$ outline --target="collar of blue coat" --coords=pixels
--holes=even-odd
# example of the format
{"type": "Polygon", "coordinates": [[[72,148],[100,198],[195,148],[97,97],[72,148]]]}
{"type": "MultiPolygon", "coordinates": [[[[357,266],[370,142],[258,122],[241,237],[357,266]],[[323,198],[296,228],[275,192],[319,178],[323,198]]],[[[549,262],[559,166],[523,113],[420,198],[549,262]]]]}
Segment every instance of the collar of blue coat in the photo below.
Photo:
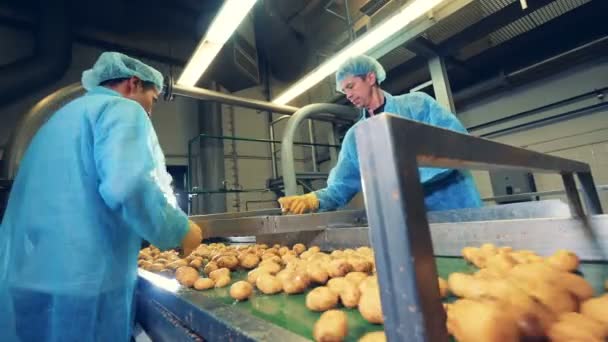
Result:
{"type": "Polygon", "coordinates": [[[102,86],[97,86],[92,88],[85,94],[88,95],[109,95],[122,97],[122,95],[116,91],[106,87],[102,86]]]}
{"type": "MultiPolygon", "coordinates": [[[[394,99],[393,95],[392,95],[387,92],[383,90],[381,90],[384,96],[385,100],[384,105],[385,105],[384,110],[384,112],[389,112],[394,111],[394,99]]],[[[360,112],[360,116],[358,121],[361,121],[366,119],[366,109],[361,107],[360,112]]]]}

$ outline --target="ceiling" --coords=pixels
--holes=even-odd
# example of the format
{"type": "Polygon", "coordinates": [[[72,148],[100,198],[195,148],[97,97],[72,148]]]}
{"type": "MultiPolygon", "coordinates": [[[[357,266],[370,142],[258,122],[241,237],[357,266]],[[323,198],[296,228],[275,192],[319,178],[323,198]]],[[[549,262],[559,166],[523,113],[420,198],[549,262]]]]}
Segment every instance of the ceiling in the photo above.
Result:
{"type": "MultiPolygon", "coordinates": [[[[452,88],[456,92],[498,75],[504,75],[601,38],[608,35],[608,27],[603,18],[608,11],[608,0],[528,0],[528,9],[522,11],[519,0],[476,0],[457,13],[434,26],[414,41],[387,54],[381,60],[389,75],[385,88],[394,93],[404,92],[430,79],[426,64],[429,57],[440,56],[445,59],[452,88]]],[[[108,49],[112,49],[174,65],[183,65],[204,33],[223,0],[107,0],[103,2],[78,0],[0,0],[0,24],[28,30],[36,30],[39,2],[45,1],[65,2],[75,41],[108,49]]],[[[405,0],[260,0],[255,9],[255,44],[261,61],[266,61],[274,77],[287,83],[291,82],[335,52],[348,42],[345,18],[347,4],[349,16],[357,31],[364,22],[374,22],[374,16],[385,8],[402,4],[405,0]]],[[[607,54],[606,42],[604,41],[561,61],[570,63],[607,54]]],[[[554,62],[544,72],[551,72],[564,66],[554,62]]],[[[521,73],[516,81],[524,83],[525,79],[521,73]]]]}

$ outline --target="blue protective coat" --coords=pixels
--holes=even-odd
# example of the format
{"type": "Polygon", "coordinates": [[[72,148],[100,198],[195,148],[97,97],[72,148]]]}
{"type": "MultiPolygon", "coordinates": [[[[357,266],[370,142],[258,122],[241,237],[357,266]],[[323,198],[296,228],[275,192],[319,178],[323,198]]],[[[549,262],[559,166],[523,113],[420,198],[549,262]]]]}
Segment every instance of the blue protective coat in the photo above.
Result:
{"type": "MultiPolygon", "coordinates": [[[[426,195],[425,200],[427,210],[431,211],[478,207],[482,205],[480,197],[472,177],[468,171],[440,168],[421,167],[419,171],[426,195]]],[[[356,147],[355,134],[355,127],[365,119],[364,114],[360,121],[348,130],[343,141],[337,164],[331,171],[327,183],[327,187],[315,192],[318,198],[321,211],[331,210],[345,206],[361,189],[361,184],[358,155],[356,147]]],[[[466,130],[454,115],[439,105],[432,97],[419,92],[396,96],[384,92],[385,100],[384,112],[396,114],[405,118],[467,134],[466,130]]]]}
{"type": "Polygon", "coordinates": [[[22,161],[10,195],[8,206],[0,230],[0,333],[3,341],[129,341],[133,319],[132,304],[137,275],[137,257],[143,237],[161,249],[178,246],[188,230],[188,218],[178,207],[170,185],[171,177],[166,173],[164,158],[150,120],[141,105],[107,88],[95,87],[85,95],[67,104],[52,116],[35,135],[22,161]]]}

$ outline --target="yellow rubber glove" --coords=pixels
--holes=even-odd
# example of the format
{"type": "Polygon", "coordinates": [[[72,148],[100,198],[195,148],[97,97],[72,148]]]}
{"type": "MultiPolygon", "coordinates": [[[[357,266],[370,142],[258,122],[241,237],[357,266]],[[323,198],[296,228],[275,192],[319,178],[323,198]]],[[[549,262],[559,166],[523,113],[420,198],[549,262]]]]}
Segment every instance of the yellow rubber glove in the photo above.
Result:
{"type": "Polygon", "coordinates": [[[185,237],[183,238],[182,243],[182,248],[183,256],[186,257],[190,255],[201,243],[204,236],[202,231],[200,227],[195,223],[189,219],[189,230],[185,237]]]}
{"type": "Polygon", "coordinates": [[[319,201],[315,194],[312,192],[307,194],[303,195],[283,197],[278,200],[283,212],[286,213],[300,214],[317,211],[319,208],[319,201]]]}

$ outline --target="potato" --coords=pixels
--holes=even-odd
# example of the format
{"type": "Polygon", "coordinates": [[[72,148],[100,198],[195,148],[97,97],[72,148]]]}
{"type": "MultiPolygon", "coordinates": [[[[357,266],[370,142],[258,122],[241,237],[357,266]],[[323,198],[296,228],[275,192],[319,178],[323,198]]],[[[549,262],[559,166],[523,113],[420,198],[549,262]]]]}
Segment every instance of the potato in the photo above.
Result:
{"type": "Polygon", "coordinates": [[[176,278],[180,284],[181,284],[186,287],[192,287],[193,285],[199,277],[199,271],[194,268],[187,266],[183,266],[178,269],[176,273],[176,278]]]}
{"type": "Polygon", "coordinates": [[[295,253],[290,251],[281,257],[282,262],[285,266],[286,265],[294,260],[298,260],[298,258],[295,254],[295,253]]]}
{"type": "Polygon", "coordinates": [[[313,264],[309,264],[306,268],[306,272],[312,281],[318,284],[325,284],[328,280],[329,279],[329,275],[327,271],[321,266],[323,265],[313,264]]]}
{"type": "Polygon", "coordinates": [[[204,268],[203,271],[207,276],[212,272],[218,269],[220,269],[219,268],[216,262],[212,261],[211,261],[207,263],[204,268]]]}
{"type": "Polygon", "coordinates": [[[368,322],[376,324],[380,324],[384,323],[381,305],[380,294],[379,288],[376,286],[372,286],[362,291],[359,302],[358,307],[360,313],[368,322]]]}
{"type": "Polygon", "coordinates": [[[451,274],[448,278],[448,285],[450,292],[459,297],[463,298],[467,298],[474,299],[483,297],[487,292],[487,291],[490,286],[489,280],[482,278],[477,278],[469,274],[455,272],[451,274]]]}
{"type": "Polygon", "coordinates": [[[353,308],[357,306],[360,300],[361,293],[360,292],[357,285],[345,280],[345,281],[339,295],[340,300],[345,307],[349,308],[353,308]]]}
{"type": "Polygon", "coordinates": [[[147,260],[141,260],[141,264],[140,267],[144,269],[148,270],[148,269],[153,263],[147,260]]]}
{"type": "Polygon", "coordinates": [[[438,283],[440,295],[443,299],[444,298],[448,296],[448,285],[447,281],[440,277],[438,277],[438,283]]]}
{"type": "Polygon", "coordinates": [[[590,299],[585,301],[581,304],[581,313],[586,316],[590,318],[594,319],[608,326],[608,294],[603,294],[605,295],[599,297],[590,299]]]}
{"type": "Polygon", "coordinates": [[[163,265],[168,263],[168,260],[165,258],[160,257],[160,258],[155,259],[154,263],[158,263],[163,264],[163,265]]]}
{"type": "Polygon", "coordinates": [[[278,273],[282,268],[280,265],[274,262],[265,262],[267,263],[262,262],[258,267],[258,269],[262,269],[266,271],[268,273],[273,274],[273,275],[278,273]]]}
{"type": "Polygon", "coordinates": [[[496,254],[486,259],[486,267],[488,268],[497,270],[499,272],[505,272],[513,268],[518,262],[507,254],[496,254]]]}
{"type": "Polygon", "coordinates": [[[266,273],[261,273],[257,278],[256,282],[256,286],[262,293],[267,294],[274,294],[278,293],[282,291],[282,285],[280,281],[273,275],[266,273]]]}
{"type": "Polygon", "coordinates": [[[165,265],[161,263],[154,263],[149,266],[147,270],[151,272],[159,272],[165,269],[165,265]]]}
{"type": "Polygon", "coordinates": [[[312,253],[317,253],[321,251],[320,248],[321,247],[316,246],[312,246],[308,248],[308,252],[309,251],[312,253]]]}
{"type": "Polygon", "coordinates": [[[571,272],[577,269],[579,265],[580,261],[577,255],[571,251],[563,250],[558,250],[557,252],[550,256],[545,259],[546,263],[551,266],[557,269],[562,271],[571,272]]]}
{"type": "Polygon", "coordinates": [[[231,280],[231,279],[230,275],[223,274],[216,278],[215,281],[215,287],[217,288],[221,288],[226,286],[230,284],[231,280]]]}
{"type": "Polygon", "coordinates": [[[296,243],[298,244],[293,245],[292,250],[294,252],[298,255],[299,255],[305,251],[306,251],[306,247],[305,245],[301,243],[296,243]]]}
{"type": "Polygon", "coordinates": [[[215,282],[213,279],[207,278],[199,278],[199,279],[195,281],[194,285],[193,285],[196,290],[204,290],[212,288],[215,286],[215,282]]]}
{"type": "Polygon", "coordinates": [[[335,293],[338,294],[341,292],[344,287],[346,283],[348,283],[344,277],[338,277],[330,279],[327,283],[327,287],[335,293]]]}
{"type": "Polygon", "coordinates": [[[344,340],[348,334],[347,317],[344,312],[337,310],[328,310],[321,315],[319,319],[315,323],[313,329],[313,336],[316,342],[339,342],[344,340]]]}
{"type": "Polygon", "coordinates": [[[374,276],[370,276],[363,280],[359,285],[359,289],[361,293],[365,292],[367,289],[371,288],[378,287],[378,283],[377,276],[373,275],[374,276]]]}
{"type": "Polygon", "coordinates": [[[573,312],[561,314],[558,322],[552,325],[548,332],[548,335],[553,342],[586,341],[604,341],[608,335],[608,327],[597,321],[579,313],[573,312]]]}
{"type": "Polygon", "coordinates": [[[385,331],[375,331],[366,334],[359,339],[358,342],[386,342],[387,340],[386,336],[384,332],[385,331]]]}
{"type": "Polygon", "coordinates": [[[356,250],[359,254],[366,255],[372,255],[373,253],[372,249],[371,248],[366,246],[362,246],[362,247],[357,248],[357,250],[356,250]]]}
{"type": "Polygon", "coordinates": [[[227,268],[220,268],[216,270],[215,270],[208,275],[209,277],[210,278],[217,282],[220,277],[223,276],[230,276],[230,270],[227,268]]]}
{"type": "Polygon", "coordinates": [[[268,272],[262,269],[256,268],[249,272],[248,273],[247,277],[247,281],[253,285],[255,285],[260,274],[268,274],[268,272]]]}
{"type": "Polygon", "coordinates": [[[306,304],[307,308],[313,311],[325,311],[333,308],[337,306],[338,300],[338,295],[332,291],[328,287],[322,286],[314,289],[307,294],[306,299],[306,304]]]}
{"type": "Polygon", "coordinates": [[[286,254],[288,251],[289,253],[289,248],[285,246],[281,247],[280,247],[278,251],[279,255],[282,256],[286,254]]]}
{"type": "Polygon", "coordinates": [[[341,258],[345,258],[344,251],[340,250],[336,250],[332,251],[331,254],[330,254],[332,258],[336,259],[341,258]]]}
{"type": "Polygon", "coordinates": [[[239,301],[242,301],[247,299],[251,296],[253,292],[253,288],[251,284],[249,282],[243,281],[237,281],[231,286],[230,291],[230,296],[235,299],[239,301]]]}
{"type": "Polygon", "coordinates": [[[189,265],[188,264],[188,262],[184,259],[179,259],[175,261],[170,262],[172,263],[167,264],[167,268],[174,270],[178,269],[180,267],[189,265]]]}
{"type": "Polygon", "coordinates": [[[194,268],[198,269],[202,267],[202,264],[203,260],[199,258],[197,258],[190,262],[189,266],[193,267],[194,268]]]}
{"type": "Polygon", "coordinates": [[[514,318],[496,301],[481,301],[466,299],[461,299],[451,304],[447,305],[447,325],[448,331],[458,342],[519,342],[519,333],[517,324],[514,318]]]}
{"type": "Polygon", "coordinates": [[[349,272],[344,278],[358,287],[361,282],[365,280],[368,276],[366,273],[362,272],[352,271],[354,272],[349,272]]]}
{"type": "Polygon", "coordinates": [[[266,251],[261,257],[262,260],[271,259],[274,261],[275,261],[278,259],[280,263],[280,257],[277,253],[271,252],[266,251]]]}
{"type": "Polygon", "coordinates": [[[373,266],[371,262],[361,257],[351,257],[347,259],[347,260],[351,267],[353,271],[362,272],[371,272],[373,266]]]}
{"type": "Polygon", "coordinates": [[[284,279],[282,282],[283,291],[288,294],[295,294],[304,292],[310,283],[310,279],[306,273],[302,272],[293,272],[292,277],[284,279]]]}
{"type": "Polygon", "coordinates": [[[260,261],[260,258],[255,254],[250,253],[246,253],[240,260],[240,266],[246,269],[251,269],[256,268],[260,261]]]}
{"type": "Polygon", "coordinates": [[[217,259],[217,264],[219,268],[227,268],[231,270],[235,270],[238,266],[239,265],[239,261],[237,257],[233,255],[225,255],[217,259]]]}
{"type": "Polygon", "coordinates": [[[343,259],[334,259],[327,265],[326,269],[330,277],[342,277],[346,275],[348,273],[353,270],[351,265],[347,260],[343,259]]]}

